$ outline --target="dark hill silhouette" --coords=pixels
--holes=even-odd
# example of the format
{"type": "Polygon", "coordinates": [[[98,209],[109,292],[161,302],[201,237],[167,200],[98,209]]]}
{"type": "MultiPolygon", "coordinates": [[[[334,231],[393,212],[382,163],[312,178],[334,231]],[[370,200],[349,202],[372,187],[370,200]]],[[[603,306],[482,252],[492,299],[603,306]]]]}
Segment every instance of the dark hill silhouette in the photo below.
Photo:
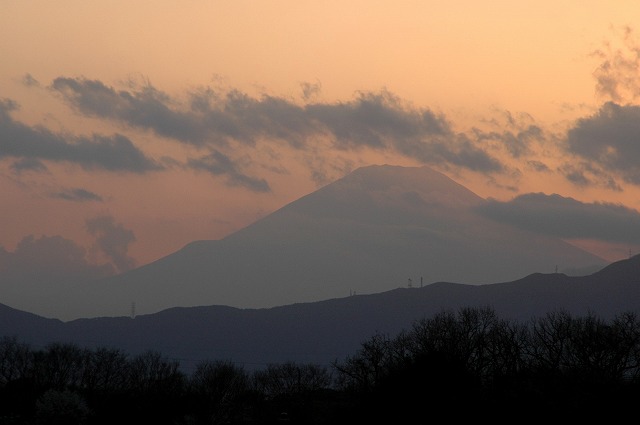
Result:
{"type": "Polygon", "coordinates": [[[57,336],[64,332],[64,322],[57,319],[51,319],[42,317],[32,313],[26,312],[1,304],[0,305],[0,336],[17,336],[26,341],[32,341],[38,344],[50,340],[50,336],[57,336]]]}
{"type": "Polygon", "coordinates": [[[359,169],[345,177],[289,204],[251,225],[221,240],[193,242],[177,252],[152,263],[114,277],[80,285],[73,291],[64,292],[59,300],[51,299],[50,311],[36,313],[65,320],[82,317],[115,316],[128,315],[132,301],[140,314],[154,313],[168,308],[216,304],[245,308],[263,308],[342,297],[354,291],[359,294],[376,293],[405,286],[410,278],[415,285],[446,281],[477,285],[512,280],[531,273],[553,271],[558,264],[561,268],[574,269],[607,264],[604,260],[561,240],[521,230],[489,220],[474,211],[485,200],[442,174],[427,167],[370,166],[359,169]]]}
{"type": "Polygon", "coordinates": [[[621,313],[630,312],[640,313],[640,255],[612,264],[588,276],[568,276],[560,273],[546,274],[536,273],[514,281],[483,285],[475,285],[441,282],[420,287],[400,288],[376,294],[360,295],[260,309],[241,309],[227,306],[179,307],[133,318],[127,317],[80,319],[64,323],[7,308],[0,308],[0,335],[16,336],[25,341],[40,346],[49,342],[72,342],[92,347],[98,346],[117,347],[132,353],[153,349],[179,360],[187,370],[200,360],[213,359],[231,360],[248,368],[261,367],[269,363],[292,361],[327,365],[334,360],[343,360],[345,356],[354,354],[362,342],[378,332],[393,336],[403,329],[409,328],[414,321],[448,309],[491,306],[505,319],[524,321],[555,311],[564,310],[575,315],[595,314],[608,320],[621,313]]]}

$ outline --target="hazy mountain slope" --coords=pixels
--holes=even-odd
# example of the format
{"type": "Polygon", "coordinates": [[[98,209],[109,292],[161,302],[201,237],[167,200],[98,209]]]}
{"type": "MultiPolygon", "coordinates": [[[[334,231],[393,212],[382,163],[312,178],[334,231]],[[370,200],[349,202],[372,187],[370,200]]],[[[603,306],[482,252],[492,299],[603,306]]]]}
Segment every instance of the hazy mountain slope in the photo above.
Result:
{"type": "Polygon", "coordinates": [[[557,265],[561,268],[579,268],[605,263],[601,259],[560,240],[526,232],[488,220],[474,212],[473,207],[485,201],[444,175],[426,167],[371,166],[359,169],[344,178],[298,200],[222,240],[193,242],[183,249],[158,261],[121,275],[82,286],[76,292],[70,292],[66,318],[127,315],[134,301],[139,313],[149,313],[175,306],[218,305],[258,308],[339,297],[352,293],[374,293],[408,285],[409,278],[416,285],[440,281],[481,284],[514,279],[531,273],[553,271],[557,265]]]}
{"type": "Polygon", "coordinates": [[[527,321],[553,311],[564,310],[579,317],[591,312],[607,320],[618,314],[630,311],[640,313],[640,255],[613,264],[590,276],[570,277],[559,273],[545,274],[536,273],[515,281],[484,285],[470,285],[440,282],[417,288],[400,288],[376,294],[351,296],[309,303],[302,303],[264,309],[241,309],[224,306],[173,308],[154,314],[138,316],[134,319],[128,317],[81,319],[65,323],[41,318],[6,308],[0,308],[0,335],[18,335],[21,339],[41,345],[48,341],[66,341],[92,347],[101,346],[121,348],[132,354],[151,349],[160,351],[171,358],[178,359],[188,371],[199,361],[217,359],[233,361],[248,368],[261,367],[267,364],[289,361],[318,363],[327,365],[332,361],[355,353],[363,342],[378,332],[394,336],[403,329],[407,329],[417,320],[450,309],[455,311],[462,307],[493,307],[500,316],[510,320],[527,321]]]}

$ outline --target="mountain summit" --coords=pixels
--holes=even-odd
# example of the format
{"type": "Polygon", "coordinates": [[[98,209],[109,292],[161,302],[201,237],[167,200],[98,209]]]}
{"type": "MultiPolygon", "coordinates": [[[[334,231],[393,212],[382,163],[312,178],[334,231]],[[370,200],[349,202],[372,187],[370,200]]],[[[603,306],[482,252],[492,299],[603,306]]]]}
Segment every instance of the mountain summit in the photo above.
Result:
{"type": "MultiPolygon", "coordinates": [[[[409,285],[419,286],[441,281],[474,284],[482,284],[509,281],[537,272],[552,272],[558,264],[564,268],[579,268],[606,264],[603,260],[561,240],[524,231],[489,220],[476,213],[474,208],[486,201],[444,175],[427,167],[412,168],[382,165],[361,168],[341,179],[295,201],[239,231],[221,240],[193,242],[171,255],[123,274],[84,285],[64,301],[66,317],[127,316],[134,302],[138,313],[152,313],[174,306],[223,305],[244,308],[261,308],[341,297],[354,293],[375,293],[409,285]]],[[[61,318],[62,313],[38,312],[61,318]]]]}

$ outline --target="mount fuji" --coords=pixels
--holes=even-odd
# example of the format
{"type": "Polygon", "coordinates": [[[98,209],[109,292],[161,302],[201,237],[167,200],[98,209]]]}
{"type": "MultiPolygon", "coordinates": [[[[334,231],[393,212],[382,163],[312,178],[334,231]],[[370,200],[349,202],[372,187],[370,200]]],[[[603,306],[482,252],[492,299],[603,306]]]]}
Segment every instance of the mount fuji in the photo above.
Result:
{"type": "Polygon", "coordinates": [[[378,165],[360,168],[345,177],[293,202],[252,224],[222,239],[194,241],[176,252],[151,263],[118,275],[78,285],[50,303],[52,309],[33,313],[64,319],[129,315],[133,304],[138,314],[151,314],[168,308],[219,305],[241,308],[263,308],[343,297],[350,294],[376,293],[401,287],[426,285],[435,282],[452,282],[477,285],[515,280],[533,273],[549,273],[559,266],[566,270],[605,266],[607,261],[559,239],[523,230],[493,221],[475,211],[485,200],[443,174],[428,167],[407,167],[378,165]]]}

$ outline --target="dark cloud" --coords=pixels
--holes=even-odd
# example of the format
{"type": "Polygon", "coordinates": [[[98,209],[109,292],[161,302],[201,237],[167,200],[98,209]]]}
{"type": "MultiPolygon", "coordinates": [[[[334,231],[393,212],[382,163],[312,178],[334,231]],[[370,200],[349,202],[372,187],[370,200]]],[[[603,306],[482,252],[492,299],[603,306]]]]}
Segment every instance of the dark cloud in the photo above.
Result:
{"type": "Polygon", "coordinates": [[[566,163],[559,167],[558,166],[558,170],[565,178],[576,186],[585,187],[592,185],[594,182],[588,178],[585,172],[585,167],[581,164],[576,164],[566,163]]]}
{"type": "Polygon", "coordinates": [[[112,171],[126,171],[139,173],[161,169],[160,165],[144,155],[129,139],[121,135],[110,136],[94,135],[90,137],[74,137],[56,134],[42,127],[30,127],[13,120],[9,112],[17,108],[17,104],[9,100],[0,100],[0,158],[7,157],[21,158],[29,161],[22,163],[18,163],[18,167],[25,165],[37,165],[35,161],[42,160],[71,162],[79,165],[85,169],[93,169],[97,168],[112,171]]]}
{"type": "Polygon", "coordinates": [[[449,143],[445,140],[418,146],[422,150],[421,155],[414,156],[426,163],[433,164],[438,164],[443,162],[451,164],[474,171],[483,172],[499,172],[504,171],[503,165],[495,158],[490,155],[485,151],[476,147],[474,142],[463,135],[456,136],[456,143],[449,143]]]}
{"type": "Polygon", "coordinates": [[[130,244],[136,240],[134,233],[130,230],[125,228],[122,224],[116,223],[113,217],[106,215],[86,220],[86,226],[89,233],[96,238],[94,248],[106,255],[113,263],[120,273],[135,267],[135,260],[128,255],[128,249],[130,244]]]}
{"type": "Polygon", "coordinates": [[[258,99],[249,96],[236,90],[222,98],[222,102],[211,106],[206,116],[210,123],[216,124],[216,127],[211,126],[210,129],[221,136],[231,138],[245,144],[253,145],[258,139],[269,139],[282,141],[297,149],[306,149],[308,140],[322,132],[322,128],[313,119],[305,107],[296,104],[286,99],[272,96],[264,96],[258,99]],[[217,126],[222,120],[233,125],[217,126]],[[218,111],[224,111],[224,115],[220,115],[218,111]]]}
{"type": "Polygon", "coordinates": [[[597,186],[616,191],[622,191],[621,187],[613,176],[605,170],[599,167],[597,163],[574,159],[572,162],[566,162],[558,167],[556,171],[565,177],[569,181],[575,185],[580,187],[597,186]]]}
{"type": "Polygon", "coordinates": [[[5,98],[0,98],[0,119],[5,120],[9,117],[9,112],[12,111],[19,109],[19,104],[11,99],[5,98]]]}
{"type": "Polygon", "coordinates": [[[622,188],[613,177],[608,177],[604,183],[604,187],[605,187],[613,191],[620,192],[624,191],[623,190],[622,188]]]}
{"type": "Polygon", "coordinates": [[[609,101],[603,105],[596,114],[579,120],[567,133],[566,146],[568,151],[586,160],[610,173],[619,174],[623,180],[633,184],[640,184],[640,129],[640,106],[631,105],[623,106],[609,101]]]}
{"type": "MultiPolygon", "coordinates": [[[[183,142],[211,149],[214,157],[232,142],[253,147],[258,141],[283,142],[297,150],[309,150],[319,138],[328,138],[336,149],[355,151],[366,148],[399,153],[428,164],[436,164],[446,161],[457,166],[488,172],[502,171],[501,163],[474,141],[454,133],[445,117],[427,109],[419,109],[405,105],[395,96],[386,91],[375,93],[358,93],[350,102],[297,104],[285,98],[265,95],[259,98],[250,96],[236,89],[220,94],[208,87],[190,93],[188,102],[184,105],[148,84],[124,90],[117,90],[99,81],[80,78],[60,78],[55,79],[51,87],[63,97],[72,107],[83,114],[113,120],[183,142]]],[[[310,97],[315,89],[311,84],[302,88],[310,97]]],[[[527,142],[527,134],[521,134],[519,143],[527,142]]],[[[514,152],[523,147],[514,147],[514,152]]]]}
{"type": "Polygon", "coordinates": [[[403,106],[398,98],[387,92],[379,93],[359,93],[355,99],[350,102],[333,104],[312,104],[307,106],[306,110],[311,119],[322,124],[321,129],[332,135],[335,140],[336,147],[344,149],[365,146],[375,148],[395,148],[401,151],[408,150],[409,146],[421,141],[426,142],[431,138],[447,138],[453,135],[448,122],[442,116],[438,116],[430,110],[412,110],[403,106]]]}
{"type": "Polygon", "coordinates": [[[495,132],[485,132],[478,129],[473,130],[475,137],[479,142],[488,141],[495,141],[502,145],[513,158],[519,158],[525,156],[531,152],[530,144],[537,141],[539,142],[544,140],[544,135],[542,129],[535,125],[530,125],[523,129],[515,132],[509,131],[495,132]]]}
{"type": "Polygon", "coordinates": [[[83,202],[88,201],[97,201],[101,202],[103,200],[102,197],[94,193],[81,188],[71,188],[58,192],[54,193],[50,196],[53,198],[60,199],[68,201],[83,202]]]}
{"type": "Polygon", "coordinates": [[[317,96],[321,91],[321,83],[318,81],[315,83],[304,82],[300,84],[302,92],[302,97],[306,102],[317,96]]]}
{"type": "Polygon", "coordinates": [[[11,168],[14,172],[19,174],[23,172],[28,171],[40,173],[48,171],[48,169],[40,160],[33,158],[22,158],[15,161],[11,164],[11,168]]]}
{"type": "Polygon", "coordinates": [[[79,79],[58,77],[53,81],[51,88],[61,94],[66,101],[80,112],[86,115],[115,120],[124,122],[132,126],[152,130],[160,135],[193,143],[201,143],[207,136],[201,117],[193,113],[183,113],[171,108],[172,101],[169,96],[148,84],[133,92],[125,91],[117,91],[97,80],[79,79]]]}
{"type": "Polygon", "coordinates": [[[527,165],[533,169],[538,172],[549,172],[550,168],[544,163],[540,161],[536,160],[529,160],[528,162],[527,160],[527,165]]]}
{"type": "Polygon", "coordinates": [[[620,205],[608,203],[585,203],[555,194],[531,193],[519,196],[508,202],[490,200],[478,209],[479,213],[494,220],[510,224],[524,229],[568,239],[595,239],[610,242],[637,244],[640,239],[640,213],[633,209],[620,205]]]}
{"type": "Polygon", "coordinates": [[[224,175],[227,179],[227,183],[232,186],[240,186],[256,192],[270,192],[271,188],[266,180],[249,176],[241,172],[238,168],[237,164],[227,156],[220,152],[214,150],[211,154],[197,159],[193,159],[189,160],[187,165],[193,169],[205,171],[214,175],[224,175]]]}
{"type": "Polygon", "coordinates": [[[226,146],[231,139],[246,145],[254,145],[257,139],[266,137],[282,139],[293,145],[300,144],[306,135],[313,132],[311,123],[301,107],[281,98],[266,96],[258,100],[235,89],[223,94],[219,94],[208,88],[191,93],[189,105],[186,110],[181,110],[177,101],[148,84],[128,91],[124,90],[119,91],[96,80],[65,78],[56,78],[51,87],[62,95],[69,104],[83,114],[122,122],[128,125],[153,131],[159,135],[199,146],[226,146]]]}

